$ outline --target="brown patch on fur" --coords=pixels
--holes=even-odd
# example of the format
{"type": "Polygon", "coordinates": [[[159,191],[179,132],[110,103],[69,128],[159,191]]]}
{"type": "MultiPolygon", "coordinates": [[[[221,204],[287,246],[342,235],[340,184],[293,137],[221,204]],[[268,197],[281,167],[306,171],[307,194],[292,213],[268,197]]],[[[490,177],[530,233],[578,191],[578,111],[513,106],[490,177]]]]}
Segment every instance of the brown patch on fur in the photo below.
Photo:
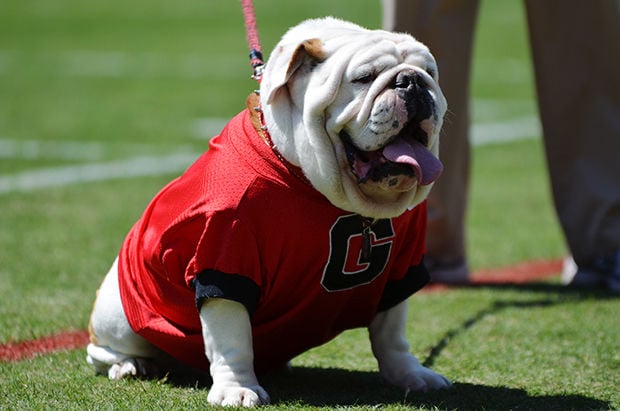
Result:
{"type": "Polygon", "coordinates": [[[97,339],[95,334],[94,331],[92,323],[92,315],[93,315],[96,302],[99,295],[99,288],[96,292],[96,296],[95,300],[93,304],[93,308],[91,312],[91,316],[89,318],[88,330],[89,340],[92,344],[97,345],[98,345],[97,339]]]}
{"type": "Polygon", "coordinates": [[[314,39],[310,39],[303,42],[302,45],[305,51],[309,56],[314,58],[318,60],[325,60],[326,56],[325,52],[322,47],[322,43],[319,39],[315,38],[314,39]]]}
{"type": "Polygon", "coordinates": [[[326,55],[322,47],[322,42],[317,38],[303,41],[294,51],[290,60],[287,70],[286,79],[290,78],[295,71],[302,66],[302,65],[307,58],[319,61],[326,59],[326,55]]]}
{"type": "Polygon", "coordinates": [[[262,130],[261,128],[260,107],[261,105],[259,96],[255,93],[251,93],[246,99],[246,107],[249,112],[251,122],[256,130],[260,134],[262,130]]]}

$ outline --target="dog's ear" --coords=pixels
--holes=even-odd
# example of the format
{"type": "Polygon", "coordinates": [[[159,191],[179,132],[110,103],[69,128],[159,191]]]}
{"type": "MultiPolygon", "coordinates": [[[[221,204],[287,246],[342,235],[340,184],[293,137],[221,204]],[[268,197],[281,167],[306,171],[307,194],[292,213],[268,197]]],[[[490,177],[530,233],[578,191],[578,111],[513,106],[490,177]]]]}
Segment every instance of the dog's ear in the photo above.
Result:
{"type": "Polygon", "coordinates": [[[282,45],[279,46],[277,51],[270,59],[268,63],[269,76],[268,80],[269,84],[267,85],[268,95],[264,96],[268,105],[271,102],[280,89],[285,86],[294,73],[306,63],[319,62],[325,59],[325,53],[322,47],[322,42],[316,38],[306,40],[296,46],[287,47],[282,45]]]}

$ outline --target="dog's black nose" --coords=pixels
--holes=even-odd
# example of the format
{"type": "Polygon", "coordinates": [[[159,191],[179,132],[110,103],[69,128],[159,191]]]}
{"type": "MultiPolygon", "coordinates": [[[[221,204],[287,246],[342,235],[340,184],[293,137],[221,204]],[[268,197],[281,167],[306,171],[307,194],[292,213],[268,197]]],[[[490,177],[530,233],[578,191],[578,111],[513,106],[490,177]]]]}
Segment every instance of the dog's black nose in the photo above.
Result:
{"type": "Polygon", "coordinates": [[[398,73],[393,82],[393,88],[408,91],[412,91],[418,88],[427,88],[424,80],[420,74],[415,71],[404,71],[399,73],[398,73]]]}
{"type": "Polygon", "coordinates": [[[413,70],[408,70],[400,72],[395,78],[392,85],[395,91],[405,102],[407,108],[409,120],[413,120],[417,122],[428,118],[432,115],[434,108],[434,102],[427,84],[421,74],[413,70]]]}

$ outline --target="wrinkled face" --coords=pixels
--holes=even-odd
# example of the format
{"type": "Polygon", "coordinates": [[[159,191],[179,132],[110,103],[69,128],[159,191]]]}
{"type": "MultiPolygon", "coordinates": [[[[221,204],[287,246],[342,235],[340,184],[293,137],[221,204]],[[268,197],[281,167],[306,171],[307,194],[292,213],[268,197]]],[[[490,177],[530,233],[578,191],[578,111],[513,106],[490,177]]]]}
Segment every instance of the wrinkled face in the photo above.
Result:
{"type": "Polygon", "coordinates": [[[366,216],[379,218],[396,216],[424,200],[443,168],[438,158],[438,137],[447,105],[438,83],[438,72],[434,58],[426,47],[408,35],[376,30],[367,30],[353,24],[331,19],[309,21],[291,30],[275,50],[268,64],[261,90],[267,123],[273,139],[286,159],[300,166],[312,184],[337,206],[366,216]],[[296,45],[293,51],[286,52],[290,42],[296,45]]]}
{"type": "Polygon", "coordinates": [[[426,47],[406,36],[393,36],[387,33],[383,36],[377,34],[375,44],[352,55],[342,76],[341,91],[327,110],[328,116],[327,126],[338,133],[352,177],[367,196],[388,200],[397,198],[400,193],[411,191],[431,184],[440,176],[443,166],[437,157],[438,149],[438,137],[446,107],[445,100],[437,84],[437,67],[426,47]]]}

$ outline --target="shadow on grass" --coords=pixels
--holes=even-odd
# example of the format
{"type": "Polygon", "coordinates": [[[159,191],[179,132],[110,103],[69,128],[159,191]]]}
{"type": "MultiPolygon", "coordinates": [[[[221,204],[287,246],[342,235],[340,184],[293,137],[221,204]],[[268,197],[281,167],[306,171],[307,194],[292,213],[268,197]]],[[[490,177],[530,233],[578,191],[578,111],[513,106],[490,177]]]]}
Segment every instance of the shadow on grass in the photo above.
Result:
{"type": "Polygon", "coordinates": [[[602,401],[578,395],[563,395],[541,396],[529,395],[526,390],[461,383],[456,383],[453,389],[423,394],[410,394],[405,398],[403,390],[383,384],[377,372],[371,372],[297,367],[290,373],[284,373],[263,378],[263,384],[272,397],[275,405],[296,404],[300,406],[321,406],[325,407],[354,406],[378,408],[384,406],[423,407],[430,408],[468,410],[504,410],[517,408],[532,410],[609,409],[610,405],[602,401]]]}
{"type": "Polygon", "coordinates": [[[499,299],[490,306],[479,311],[463,322],[460,326],[447,331],[438,343],[428,349],[429,355],[423,363],[424,366],[431,368],[436,360],[454,337],[465,332],[488,315],[495,314],[505,309],[514,308],[541,308],[588,300],[617,299],[619,295],[599,290],[581,290],[556,284],[546,283],[477,283],[463,287],[473,289],[490,288],[496,290],[513,290],[544,293],[548,296],[540,299],[506,300],[499,299]]]}
{"type": "MultiPolygon", "coordinates": [[[[271,396],[273,406],[283,408],[322,407],[331,408],[353,406],[363,408],[379,409],[385,407],[403,409],[411,407],[433,408],[451,410],[501,410],[516,409],[539,410],[588,410],[611,409],[611,405],[604,401],[580,395],[532,395],[521,389],[489,386],[465,383],[455,383],[452,389],[426,393],[410,393],[406,398],[403,390],[383,383],[378,372],[360,371],[326,368],[295,367],[290,371],[284,371],[261,377],[261,384],[271,396]]],[[[168,382],[176,386],[208,389],[212,383],[207,375],[199,375],[169,377],[168,382]]]]}
{"type": "Polygon", "coordinates": [[[602,289],[585,289],[562,285],[557,283],[545,282],[511,283],[513,282],[476,282],[469,285],[465,285],[460,288],[481,289],[487,288],[500,291],[505,290],[527,291],[532,292],[547,293],[551,293],[555,295],[566,302],[573,302],[588,299],[599,299],[603,300],[620,298],[620,294],[616,294],[602,289]]]}

